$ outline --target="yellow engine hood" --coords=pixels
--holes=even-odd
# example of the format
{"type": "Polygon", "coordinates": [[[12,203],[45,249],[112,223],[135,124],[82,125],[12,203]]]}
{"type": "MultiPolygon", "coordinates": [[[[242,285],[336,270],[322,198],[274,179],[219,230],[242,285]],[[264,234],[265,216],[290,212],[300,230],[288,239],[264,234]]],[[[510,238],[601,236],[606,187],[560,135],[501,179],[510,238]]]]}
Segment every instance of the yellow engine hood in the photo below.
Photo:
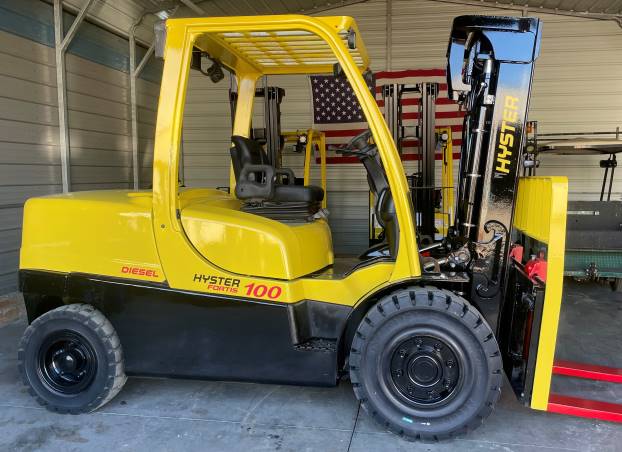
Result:
{"type": "Polygon", "coordinates": [[[20,269],[34,269],[63,272],[76,272],[155,281],[165,280],[158,256],[152,226],[152,191],[102,190],[41,197],[29,199],[25,205],[20,260],[20,269]]]}

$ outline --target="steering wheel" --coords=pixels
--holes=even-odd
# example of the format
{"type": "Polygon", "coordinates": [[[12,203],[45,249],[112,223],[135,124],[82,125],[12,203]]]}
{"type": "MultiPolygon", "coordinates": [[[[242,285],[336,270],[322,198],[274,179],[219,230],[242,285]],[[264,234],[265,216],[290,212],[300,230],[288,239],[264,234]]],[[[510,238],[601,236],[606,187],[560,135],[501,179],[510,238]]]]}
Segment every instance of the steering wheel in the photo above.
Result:
{"type": "Polygon", "coordinates": [[[369,139],[371,136],[371,130],[367,129],[354,137],[348,142],[344,148],[338,151],[339,153],[347,154],[356,155],[360,157],[371,156],[375,155],[376,151],[376,145],[369,145],[369,139]]]}

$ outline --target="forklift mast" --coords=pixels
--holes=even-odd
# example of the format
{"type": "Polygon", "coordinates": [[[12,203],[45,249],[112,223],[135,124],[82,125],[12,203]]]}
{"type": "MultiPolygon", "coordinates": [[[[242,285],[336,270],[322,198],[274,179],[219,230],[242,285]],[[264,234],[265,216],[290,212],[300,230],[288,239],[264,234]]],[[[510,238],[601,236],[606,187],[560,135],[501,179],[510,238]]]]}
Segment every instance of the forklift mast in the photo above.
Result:
{"type": "Polygon", "coordinates": [[[384,104],[384,117],[398,150],[402,155],[403,141],[411,139],[418,140],[418,167],[416,172],[408,177],[417,217],[417,229],[421,242],[433,243],[436,231],[435,218],[437,188],[435,178],[435,159],[437,148],[435,112],[436,112],[436,102],[439,92],[439,84],[432,82],[423,82],[415,84],[406,84],[394,83],[382,85],[382,96],[384,104]],[[403,95],[417,93],[420,97],[417,122],[415,126],[404,126],[403,107],[403,95]]]}
{"type": "Polygon", "coordinates": [[[455,224],[448,238],[454,247],[469,253],[472,260],[471,299],[484,313],[493,301],[494,312],[498,312],[505,286],[513,211],[516,200],[518,175],[523,164],[523,142],[535,60],[538,56],[540,40],[540,20],[532,18],[461,16],[454,20],[447,56],[448,60],[447,76],[449,97],[459,102],[466,113],[463,130],[462,155],[460,163],[455,224]]]}
{"type": "MultiPolygon", "coordinates": [[[[266,147],[266,151],[269,163],[277,168],[281,168],[282,164],[281,159],[281,153],[284,143],[281,131],[281,113],[280,106],[282,101],[285,96],[285,91],[283,88],[271,86],[257,87],[255,93],[255,98],[262,98],[264,107],[263,112],[264,124],[264,128],[251,127],[251,137],[259,142],[266,147]]],[[[235,118],[235,110],[237,102],[238,94],[236,90],[230,90],[229,96],[231,112],[231,119],[235,118]]]]}

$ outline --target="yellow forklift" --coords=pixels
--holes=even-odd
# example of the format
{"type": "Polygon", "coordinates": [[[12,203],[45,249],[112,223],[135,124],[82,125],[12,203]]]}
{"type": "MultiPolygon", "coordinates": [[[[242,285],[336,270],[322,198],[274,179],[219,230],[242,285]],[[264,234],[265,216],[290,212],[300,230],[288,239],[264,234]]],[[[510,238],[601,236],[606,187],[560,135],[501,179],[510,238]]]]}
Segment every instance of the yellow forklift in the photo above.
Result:
{"type": "Polygon", "coordinates": [[[500,396],[504,369],[518,398],[533,409],[547,408],[561,296],[567,183],[563,177],[518,177],[523,158],[522,147],[534,63],[539,51],[540,22],[533,18],[462,16],[454,20],[448,51],[448,93],[463,104],[467,113],[455,218],[443,240],[426,249],[425,266],[418,245],[414,209],[398,151],[364,77],[370,61],[355,21],[349,17],[313,17],[289,15],[174,19],[157,28],[157,53],[165,58],[155,136],[152,191],[114,190],[70,193],[29,199],[25,206],[19,282],[26,302],[29,323],[18,350],[19,366],[25,384],[42,405],[56,412],[78,414],[98,409],[118,393],[129,374],[332,386],[348,375],[360,404],[384,427],[407,439],[437,440],[459,435],[483,423],[500,396]],[[262,145],[249,137],[257,81],[264,75],[328,74],[347,78],[369,123],[369,130],[352,139],[347,150],[360,157],[376,200],[375,210],[383,221],[387,253],[355,259],[334,257],[330,228],[322,212],[323,188],[295,184],[293,170],[269,164],[262,145]],[[238,87],[231,149],[231,194],[215,189],[179,187],[178,177],[184,105],[193,49],[199,49],[212,59],[215,74],[223,68],[235,75],[238,87]],[[510,258],[510,243],[547,250],[548,275],[528,276],[517,256],[510,258]]]}

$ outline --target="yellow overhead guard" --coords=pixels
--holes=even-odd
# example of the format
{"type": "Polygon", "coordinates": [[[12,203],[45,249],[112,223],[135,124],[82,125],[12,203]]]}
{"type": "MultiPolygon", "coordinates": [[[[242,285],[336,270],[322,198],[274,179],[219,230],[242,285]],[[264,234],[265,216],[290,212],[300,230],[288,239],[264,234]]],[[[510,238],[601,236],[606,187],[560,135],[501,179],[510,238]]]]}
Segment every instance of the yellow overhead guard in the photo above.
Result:
{"type": "Polygon", "coordinates": [[[198,36],[194,45],[214,58],[219,60],[226,66],[236,71],[244,67],[260,74],[303,74],[330,73],[338,61],[326,40],[317,33],[319,23],[320,29],[330,30],[338,35],[357,67],[362,71],[368,68],[369,62],[366,48],[361,38],[355,20],[348,16],[316,17],[312,18],[300,15],[283,15],[279,16],[243,16],[235,18],[236,31],[231,31],[231,17],[169,19],[166,27],[187,26],[190,32],[195,24],[203,30],[211,30],[198,36]],[[288,21],[297,24],[298,29],[285,29],[288,21]]]}

